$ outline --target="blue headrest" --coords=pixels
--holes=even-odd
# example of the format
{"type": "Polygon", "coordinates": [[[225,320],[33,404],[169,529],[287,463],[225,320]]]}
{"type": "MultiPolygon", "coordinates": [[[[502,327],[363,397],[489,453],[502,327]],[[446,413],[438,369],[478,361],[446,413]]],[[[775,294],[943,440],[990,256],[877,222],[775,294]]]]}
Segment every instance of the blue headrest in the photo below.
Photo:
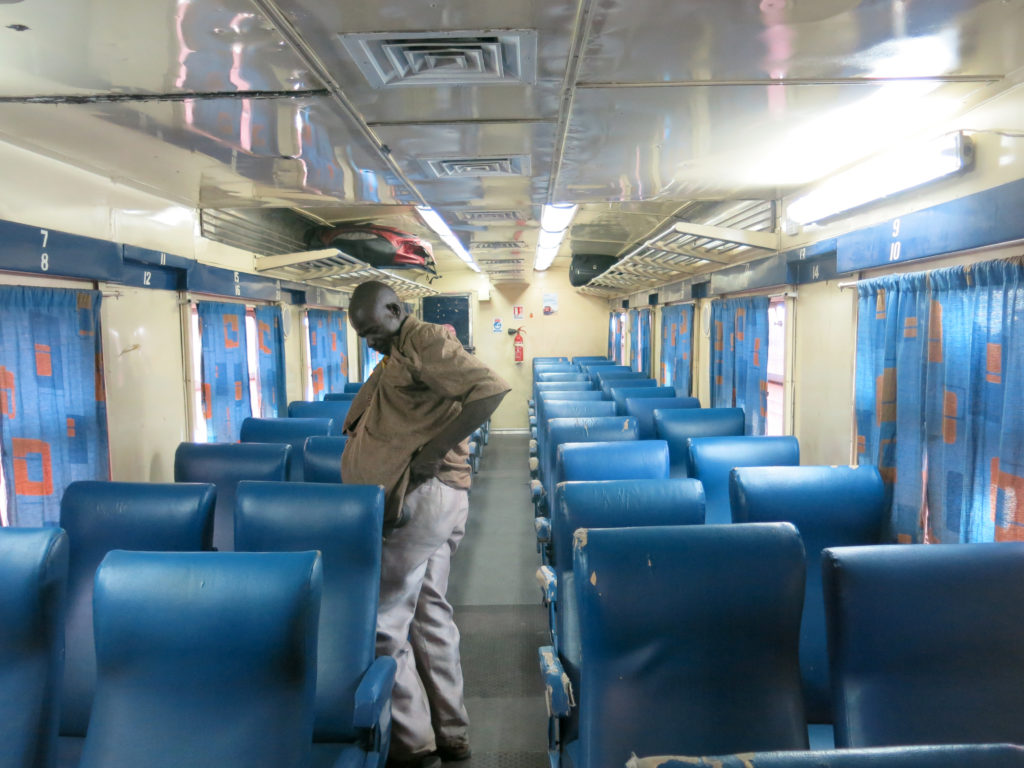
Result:
{"type": "Polygon", "coordinates": [[[7,766],[54,766],[64,645],[64,606],[69,554],[67,535],[59,528],[5,528],[0,528],[0,649],[0,679],[4,682],[0,699],[0,764],[7,766]]]}
{"type": "Polygon", "coordinates": [[[288,418],[321,418],[334,419],[334,431],[330,434],[339,434],[352,402],[351,398],[346,400],[294,401],[288,404],[288,418]]]}
{"type": "Polygon", "coordinates": [[[1024,600],[1024,542],[850,547],[824,550],[823,571],[837,747],[903,744],[1024,742],[1024,727],[1019,713],[1024,712],[1024,600]]]}
{"type": "Polygon", "coordinates": [[[606,399],[600,390],[589,389],[587,390],[562,390],[542,391],[538,392],[536,397],[538,404],[542,401],[548,402],[557,400],[560,401],[599,401],[606,399]]]}
{"type": "Polygon", "coordinates": [[[709,524],[724,524],[732,521],[729,493],[729,479],[731,470],[736,467],[751,466],[791,466],[799,464],[799,450],[797,438],[790,436],[722,436],[716,437],[688,438],[690,462],[694,477],[700,480],[704,486],[707,504],[707,520],[709,524]]]}
{"type": "Polygon", "coordinates": [[[548,445],[553,449],[560,444],[570,442],[574,443],[589,442],[606,442],[638,439],[636,421],[627,417],[607,416],[605,417],[575,418],[555,418],[547,420],[546,426],[548,445]]]}
{"type": "Polygon", "coordinates": [[[1024,765],[1024,747],[1008,744],[985,744],[897,747],[850,750],[759,752],[723,756],[695,757],[654,757],[629,760],[627,768],[965,768],[1019,768],[1024,765]]]}
{"type": "Polygon", "coordinates": [[[201,443],[181,443],[175,451],[174,480],[178,482],[207,482],[216,485],[216,503],[213,539],[213,547],[224,552],[233,549],[233,515],[236,486],[239,480],[258,480],[277,481],[286,479],[292,448],[285,444],[235,443],[207,444],[201,443]]]}
{"type": "Polygon", "coordinates": [[[606,355],[581,355],[581,356],[572,356],[572,362],[578,364],[586,362],[603,362],[612,363],[606,355]]]}
{"type": "Polygon", "coordinates": [[[597,381],[600,374],[607,376],[624,373],[629,374],[635,374],[631,367],[627,365],[614,364],[610,365],[599,364],[595,367],[587,366],[593,380],[597,381]]]}
{"type": "Polygon", "coordinates": [[[695,437],[722,436],[739,436],[744,434],[744,414],[741,408],[702,408],[690,409],[654,410],[653,414],[656,436],[668,442],[670,448],[672,477],[687,477],[693,475],[689,462],[688,438],[695,437]]]}
{"type": "Polygon", "coordinates": [[[678,409],[695,409],[700,408],[700,402],[698,398],[692,397],[678,397],[673,394],[666,396],[650,396],[645,392],[638,397],[627,396],[624,401],[626,414],[637,419],[640,432],[640,439],[653,439],[657,437],[654,421],[654,410],[659,408],[667,410],[678,409]]]}
{"type": "Polygon", "coordinates": [[[826,547],[880,544],[887,511],[883,484],[877,468],[870,466],[785,466],[781,467],[741,467],[732,470],[729,489],[733,522],[792,522],[800,532],[807,556],[806,594],[801,630],[801,663],[805,692],[805,701],[809,723],[832,723],[830,685],[821,576],[821,551],[826,547]]]}
{"type": "Polygon", "coordinates": [[[796,528],[783,523],[733,526],[672,526],[578,530],[575,537],[574,578],[578,593],[582,658],[579,700],[581,765],[622,765],[635,750],[642,754],[715,754],[768,749],[806,749],[808,745],[798,666],[798,633],[804,586],[804,553],[796,528]]]}
{"type": "Polygon", "coordinates": [[[627,415],[626,400],[630,398],[654,398],[675,397],[675,388],[668,386],[658,386],[655,381],[653,385],[647,384],[620,386],[613,385],[607,390],[615,403],[620,415],[627,415]]]}
{"type": "Polygon", "coordinates": [[[539,373],[574,373],[579,371],[578,367],[566,361],[562,363],[546,363],[538,365],[534,365],[533,372],[534,381],[539,373]]]}
{"type": "Polygon", "coordinates": [[[568,443],[561,445],[557,451],[555,476],[558,482],[580,480],[650,479],[668,479],[668,445],[662,440],[639,441],[633,440],[624,442],[568,443]]]}
{"type": "Polygon", "coordinates": [[[607,398],[613,399],[612,390],[627,387],[635,390],[642,388],[653,388],[657,387],[657,382],[652,378],[641,376],[634,377],[617,377],[605,380],[601,382],[600,388],[607,398]]]}
{"type": "Polygon", "coordinates": [[[363,382],[346,382],[344,388],[344,393],[357,393],[362,386],[363,382]]]}
{"type": "Polygon", "coordinates": [[[637,480],[624,480],[562,482],[556,488],[556,499],[551,516],[555,561],[560,571],[572,569],[572,535],[577,528],[596,528],[704,524],[704,494],[700,482],[684,479],[637,480]]]}
{"type": "Polygon", "coordinates": [[[98,481],[77,481],[68,486],[61,499],[60,526],[68,533],[70,553],[68,579],[66,625],[66,651],[61,713],[61,734],[72,736],[85,736],[94,691],[96,671],[93,638],[93,587],[96,570],[106,554],[113,549],[160,551],[197,551],[211,548],[215,487],[208,483],[137,483],[98,481]]]}
{"type": "Polygon", "coordinates": [[[549,400],[545,399],[538,403],[538,423],[546,423],[548,419],[563,418],[610,417],[615,416],[615,405],[612,401],[600,400],[549,400]]]}
{"type": "Polygon", "coordinates": [[[554,364],[562,363],[569,364],[569,357],[565,356],[536,356],[531,359],[533,367],[537,367],[538,365],[555,363],[554,364]]]}
{"type": "Polygon", "coordinates": [[[534,385],[534,391],[538,394],[545,392],[561,392],[584,391],[594,389],[592,383],[588,381],[571,381],[569,382],[536,382],[534,385]]]}
{"type": "Polygon", "coordinates": [[[319,610],[322,581],[320,558],[316,552],[274,553],[163,553],[114,551],[107,555],[97,572],[95,595],[97,661],[99,672],[94,710],[80,764],[81,768],[131,768],[154,764],[154,754],[162,765],[265,767],[308,764],[311,751],[319,610]]]}
{"type": "Polygon", "coordinates": [[[590,381],[589,375],[578,372],[561,372],[557,373],[551,372],[542,372],[537,373],[536,381],[541,382],[561,382],[584,381],[590,381]]]}
{"type": "Polygon", "coordinates": [[[335,392],[325,393],[321,402],[350,402],[355,399],[356,392],[351,392],[347,390],[344,392],[335,392]]]}
{"type": "Polygon", "coordinates": [[[305,438],[312,436],[342,435],[343,423],[330,418],[245,418],[240,431],[240,442],[273,443],[282,443],[292,445],[292,458],[288,468],[288,479],[294,481],[303,481],[301,453],[305,438]]]}
{"type": "Polygon", "coordinates": [[[303,460],[304,482],[311,483],[343,483],[341,472],[341,457],[348,439],[344,436],[314,436],[306,439],[303,449],[303,460]]]}
{"type": "Polygon", "coordinates": [[[353,724],[354,693],[366,669],[373,663],[380,573],[384,492],[380,486],[292,483],[243,482],[239,484],[236,518],[236,549],[255,552],[320,550],[323,569],[323,599],[320,613],[315,738],[319,741],[350,742],[358,736],[353,724]]]}

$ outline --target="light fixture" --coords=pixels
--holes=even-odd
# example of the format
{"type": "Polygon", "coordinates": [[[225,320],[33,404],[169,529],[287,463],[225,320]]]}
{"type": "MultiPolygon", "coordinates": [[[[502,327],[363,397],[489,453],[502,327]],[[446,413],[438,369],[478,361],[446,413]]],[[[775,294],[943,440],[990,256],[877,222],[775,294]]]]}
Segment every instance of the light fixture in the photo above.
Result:
{"type": "Polygon", "coordinates": [[[425,206],[417,206],[417,210],[424,221],[441,239],[469,268],[478,273],[481,271],[471,256],[443,219],[433,208],[425,206]]]}
{"type": "Polygon", "coordinates": [[[543,271],[549,268],[557,254],[562,240],[571,222],[577,211],[577,206],[573,204],[553,204],[543,206],[541,221],[541,227],[535,259],[534,270],[543,271]]]}
{"type": "Polygon", "coordinates": [[[837,215],[929,183],[964,172],[974,165],[973,142],[961,132],[954,132],[934,140],[907,147],[899,151],[876,156],[867,161],[835,174],[807,193],[792,200],[786,208],[786,217],[791,221],[802,225],[822,221],[837,215]]]}

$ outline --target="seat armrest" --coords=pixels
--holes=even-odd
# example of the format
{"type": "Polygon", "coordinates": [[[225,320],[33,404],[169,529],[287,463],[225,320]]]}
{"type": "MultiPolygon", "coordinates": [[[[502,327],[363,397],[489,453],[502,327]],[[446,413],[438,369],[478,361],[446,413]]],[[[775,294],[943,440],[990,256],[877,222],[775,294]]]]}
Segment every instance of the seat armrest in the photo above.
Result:
{"type": "Polygon", "coordinates": [[[392,656],[381,656],[374,661],[364,675],[355,693],[355,706],[353,716],[353,725],[358,728],[372,729],[376,727],[382,712],[389,702],[396,674],[396,662],[392,656]]]}
{"type": "Polygon", "coordinates": [[[545,694],[549,717],[567,717],[575,705],[570,681],[561,664],[552,646],[542,646],[538,650],[542,677],[545,685],[545,694]]]}
{"type": "Polygon", "coordinates": [[[542,517],[535,517],[535,529],[538,542],[543,543],[548,543],[551,539],[551,522],[550,518],[542,517]]]}
{"type": "Polygon", "coordinates": [[[539,472],[539,459],[535,456],[530,456],[528,463],[531,478],[536,478],[539,472]]]}
{"type": "Polygon", "coordinates": [[[530,483],[531,498],[535,503],[544,497],[545,493],[543,486],[539,480],[533,479],[530,483]]]}
{"type": "Polygon", "coordinates": [[[548,605],[555,602],[557,598],[557,575],[550,566],[545,565],[539,567],[536,572],[536,579],[541,588],[543,593],[544,603],[548,605]]]}
{"type": "Polygon", "coordinates": [[[538,447],[537,440],[531,438],[529,442],[529,455],[532,457],[537,455],[538,447]]]}

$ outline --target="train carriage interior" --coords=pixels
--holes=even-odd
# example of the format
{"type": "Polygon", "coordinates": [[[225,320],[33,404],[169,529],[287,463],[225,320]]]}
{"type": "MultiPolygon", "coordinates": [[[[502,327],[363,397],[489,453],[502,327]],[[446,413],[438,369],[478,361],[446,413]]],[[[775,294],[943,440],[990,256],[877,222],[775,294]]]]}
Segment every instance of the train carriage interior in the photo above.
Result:
{"type": "Polygon", "coordinates": [[[391,287],[413,317],[442,326],[512,389],[469,439],[470,513],[447,588],[459,630],[472,753],[445,763],[470,768],[560,768],[1024,766],[1024,4],[1024,0],[380,0],[0,0],[0,687],[0,768],[389,767],[395,661],[374,651],[386,495],[343,478],[347,415],[366,380],[388,362],[355,332],[349,310],[354,288],[372,279],[391,287]]]}

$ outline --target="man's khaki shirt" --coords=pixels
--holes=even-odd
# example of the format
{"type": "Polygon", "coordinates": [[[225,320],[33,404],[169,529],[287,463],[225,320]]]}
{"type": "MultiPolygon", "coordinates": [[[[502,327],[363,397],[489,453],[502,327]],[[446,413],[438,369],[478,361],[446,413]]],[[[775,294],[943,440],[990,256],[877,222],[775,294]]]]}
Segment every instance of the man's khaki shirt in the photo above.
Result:
{"type": "MultiPolygon", "coordinates": [[[[342,475],[346,483],[382,485],[386,492],[385,526],[402,525],[401,508],[408,485],[410,464],[416,453],[460,414],[463,404],[509,391],[511,387],[489,368],[464,350],[461,344],[442,326],[426,323],[410,316],[404,322],[387,358],[379,364],[353,400],[344,423],[344,432],[349,438],[342,457],[342,475]]],[[[471,469],[467,463],[469,440],[465,440],[446,454],[438,479],[446,485],[461,489],[470,488],[471,469]]]]}

